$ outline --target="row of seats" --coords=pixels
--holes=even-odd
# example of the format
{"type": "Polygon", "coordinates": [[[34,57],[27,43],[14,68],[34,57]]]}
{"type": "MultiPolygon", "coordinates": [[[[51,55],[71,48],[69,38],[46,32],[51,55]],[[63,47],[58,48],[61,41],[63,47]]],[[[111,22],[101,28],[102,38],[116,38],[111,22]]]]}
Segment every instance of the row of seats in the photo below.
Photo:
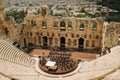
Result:
{"type": "Polygon", "coordinates": [[[10,44],[3,40],[3,41],[0,42],[0,58],[8,61],[23,65],[29,67],[33,67],[35,63],[35,60],[33,59],[29,56],[21,51],[10,44]]]}
{"type": "Polygon", "coordinates": [[[91,73],[92,75],[92,76],[89,75],[89,79],[91,77],[92,78],[93,76],[98,74],[99,76],[102,70],[103,72],[104,73],[100,75],[103,75],[113,70],[118,68],[120,65],[120,46],[116,46],[114,49],[114,51],[110,53],[96,59],[88,62],[83,62],[83,64],[82,68],[80,68],[78,72],[82,74],[79,75],[86,73],[85,74],[88,75],[87,73],[91,73]],[[93,72],[98,72],[96,74],[93,72]]]}
{"type": "Polygon", "coordinates": [[[7,60],[0,59],[0,66],[1,64],[0,68],[0,72],[6,74],[8,77],[13,78],[16,80],[37,80],[38,76],[38,75],[34,69],[35,68],[29,67],[28,67],[20,65],[10,62],[6,61],[7,60]]]}
{"type": "Polygon", "coordinates": [[[115,50],[120,49],[120,46],[115,46],[110,49],[111,51],[112,52],[117,51],[115,50]]]}
{"type": "Polygon", "coordinates": [[[120,69],[117,70],[104,78],[103,80],[120,80],[120,69]]]}
{"type": "MultiPolygon", "coordinates": [[[[103,80],[119,80],[120,78],[119,74],[120,76],[120,69],[116,69],[116,71],[106,76],[105,77],[103,80]]],[[[115,52],[120,49],[120,46],[116,46],[111,48],[111,52],[115,52]]],[[[118,52],[119,54],[120,52],[120,51],[118,52]]]]}

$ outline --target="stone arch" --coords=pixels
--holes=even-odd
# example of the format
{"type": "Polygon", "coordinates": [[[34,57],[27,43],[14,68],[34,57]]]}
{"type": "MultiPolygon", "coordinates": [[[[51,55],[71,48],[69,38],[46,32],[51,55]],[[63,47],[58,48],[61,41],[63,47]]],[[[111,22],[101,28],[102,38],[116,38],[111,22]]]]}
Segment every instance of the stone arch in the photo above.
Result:
{"type": "Polygon", "coordinates": [[[58,38],[55,38],[55,43],[57,46],[58,42],[58,38]]]}
{"type": "Polygon", "coordinates": [[[77,45],[77,41],[78,40],[74,39],[73,44],[75,47],[77,45]]]}
{"type": "Polygon", "coordinates": [[[84,48],[84,39],[83,38],[79,38],[78,41],[78,48],[79,50],[83,50],[84,48]]]}
{"type": "Polygon", "coordinates": [[[41,15],[44,17],[49,15],[50,13],[49,7],[47,5],[43,5],[40,9],[41,15]]]}
{"type": "Polygon", "coordinates": [[[61,21],[60,24],[60,29],[63,31],[67,30],[66,29],[66,25],[65,21],[61,21]]]}
{"type": "Polygon", "coordinates": [[[95,47],[95,40],[92,40],[92,47],[95,47]]]}
{"type": "Polygon", "coordinates": [[[53,42],[53,38],[51,36],[49,39],[49,46],[52,46],[53,42]]]}
{"type": "Polygon", "coordinates": [[[93,21],[92,24],[92,30],[97,30],[97,22],[93,21]]]}
{"type": "Polygon", "coordinates": [[[47,48],[48,46],[48,39],[45,35],[43,38],[43,48],[47,48]]]}
{"type": "Polygon", "coordinates": [[[46,27],[47,25],[46,21],[43,20],[42,23],[42,27],[46,27]]]}
{"type": "Polygon", "coordinates": [[[56,21],[54,21],[54,28],[58,28],[58,22],[56,21]]]}
{"type": "Polygon", "coordinates": [[[68,45],[71,46],[71,39],[68,39],[68,45]]]}
{"type": "Polygon", "coordinates": [[[80,22],[80,30],[84,30],[85,26],[86,25],[82,22],[80,22]]]}
{"type": "Polygon", "coordinates": [[[60,48],[65,49],[66,39],[63,37],[61,37],[60,40],[60,48]]]}
{"type": "Polygon", "coordinates": [[[89,47],[89,40],[86,40],[86,47],[89,47]]]}
{"type": "Polygon", "coordinates": [[[71,30],[72,26],[72,21],[69,20],[68,23],[68,28],[70,28],[71,30]]]}
{"type": "Polygon", "coordinates": [[[66,25],[65,21],[61,21],[60,23],[60,27],[65,27],[66,25]]]}

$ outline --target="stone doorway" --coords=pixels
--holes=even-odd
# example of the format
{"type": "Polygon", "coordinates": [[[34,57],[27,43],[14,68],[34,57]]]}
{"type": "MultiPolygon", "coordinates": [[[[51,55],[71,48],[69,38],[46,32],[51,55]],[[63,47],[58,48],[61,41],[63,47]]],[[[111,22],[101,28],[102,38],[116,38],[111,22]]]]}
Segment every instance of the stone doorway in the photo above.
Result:
{"type": "Polygon", "coordinates": [[[65,39],[66,38],[62,37],[60,39],[60,47],[61,49],[65,49],[65,39]]]}
{"type": "Polygon", "coordinates": [[[48,39],[45,35],[43,38],[43,48],[47,48],[48,46],[48,39]]]}
{"type": "Polygon", "coordinates": [[[81,52],[84,48],[84,39],[83,38],[79,38],[78,43],[78,48],[81,52]]]}

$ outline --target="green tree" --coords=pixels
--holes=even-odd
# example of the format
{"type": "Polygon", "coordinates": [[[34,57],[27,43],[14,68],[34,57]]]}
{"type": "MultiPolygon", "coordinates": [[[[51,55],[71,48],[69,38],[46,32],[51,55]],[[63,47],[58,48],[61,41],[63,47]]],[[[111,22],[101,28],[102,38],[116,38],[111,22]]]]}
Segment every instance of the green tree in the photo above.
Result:
{"type": "Polygon", "coordinates": [[[19,23],[23,21],[25,16],[26,16],[26,12],[23,10],[19,11],[20,12],[16,11],[10,11],[6,13],[6,16],[12,16],[15,20],[15,21],[19,23]]]}
{"type": "Polygon", "coordinates": [[[98,2],[99,5],[102,5],[108,7],[112,9],[114,9],[118,11],[117,13],[115,12],[111,14],[111,12],[107,17],[106,15],[106,20],[109,21],[113,21],[120,22],[120,0],[102,0],[102,2],[98,2]]]}

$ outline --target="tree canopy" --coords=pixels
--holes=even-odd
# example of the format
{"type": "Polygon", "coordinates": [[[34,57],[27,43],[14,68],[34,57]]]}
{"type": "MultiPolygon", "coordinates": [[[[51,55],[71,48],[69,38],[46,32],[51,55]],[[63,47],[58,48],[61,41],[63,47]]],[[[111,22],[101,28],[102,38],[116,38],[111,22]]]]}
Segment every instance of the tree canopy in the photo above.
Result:
{"type": "Polygon", "coordinates": [[[97,3],[100,4],[104,6],[106,6],[112,9],[116,9],[116,10],[120,11],[120,0],[103,0],[100,2],[97,3]]]}
{"type": "Polygon", "coordinates": [[[97,3],[100,5],[102,5],[110,8],[118,11],[116,14],[116,12],[112,13],[109,14],[106,18],[107,21],[113,21],[120,22],[120,0],[101,0],[103,1],[97,3]]]}

